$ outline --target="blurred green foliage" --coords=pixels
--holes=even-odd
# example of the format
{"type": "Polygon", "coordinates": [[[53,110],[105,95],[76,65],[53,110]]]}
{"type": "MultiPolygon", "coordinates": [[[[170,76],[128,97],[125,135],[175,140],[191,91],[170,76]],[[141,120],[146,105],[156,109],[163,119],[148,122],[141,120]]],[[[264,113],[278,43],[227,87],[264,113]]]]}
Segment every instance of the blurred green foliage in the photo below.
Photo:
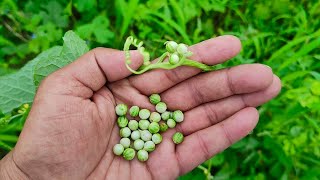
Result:
{"type": "MultiPolygon", "coordinates": [[[[243,44],[243,51],[232,60],[221,65],[220,68],[246,63],[262,63],[271,66],[276,74],[282,79],[283,89],[278,98],[259,108],[261,116],[258,126],[249,136],[206,162],[188,174],[179,178],[184,179],[251,179],[320,179],[320,173],[320,24],[320,1],[314,0],[271,0],[267,1],[215,0],[132,0],[128,1],[122,0],[75,0],[71,1],[63,0],[27,0],[23,1],[13,0],[1,0],[0,5],[0,76],[15,72],[29,60],[48,48],[62,44],[62,36],[67,30],[72,29],[84,40],[90,48],[101,46],[121,49],[124,41],[128,35],[133,35],[144,41],[147,47],[154,55],[158,55],[162,52],[156,52],[166,39],[189,44],[193,44],[212,37],[225,34],[232,34],[239,37],[243,44]]],[[[14,145],[21,130],[28,111],[25,104],[9,113],[5,114],[0,113],[0,155],[5,155],[14,145]]]]}

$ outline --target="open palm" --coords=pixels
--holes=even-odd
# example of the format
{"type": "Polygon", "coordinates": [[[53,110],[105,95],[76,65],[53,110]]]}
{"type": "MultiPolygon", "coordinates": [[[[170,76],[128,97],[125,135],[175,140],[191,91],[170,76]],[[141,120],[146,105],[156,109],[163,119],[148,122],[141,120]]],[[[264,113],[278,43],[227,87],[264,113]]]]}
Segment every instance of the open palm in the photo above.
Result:
{"type": "MultiPolygon", "coordinates": [[[[203,162],[245,136],[254,128],[258,120],[258,113],[255,107],[269,100],[278,94],[280,87],[280,80],[274,75],[269,67],[257,64],[239,66],[207,73],[202,73],[197,69],[189,67],[180,67],[173,70],[154,70],[138,76],[131,76],[124,64],[124,52],[110,49],[98,48],[82,56],[78,60],[54,73],[43,81],[36,95],[33,106],[15,149],[9,154],[15,165],[25,177],[33,179],[155,179],[173,179],[191,170],[203,162]],[[157,146],[156,150],[150,154],[149,159],[146,163],[142,163],[137,160],[127,161],[113,154],[112,147],[119,142],[119,129],[116,124],[115,105],[122,102],[130,105],[137,105],[144,108],[155,110],[148,100],[148,96],[153,93],[160,93],[163,100],[171,110],[180,109],[185,111],[185,121],[163,134],[163,142],[157,146]],[[183,143],[175,147],[170,137],[175,131],[181,131],[186,137],[183,143]]],[[[241,48],[239,40],[232,36],[223,36],[211,39],[190,47],[194,54],[193,59],[208,64],[217,64],[223,62],[237,54],[241,48]]],[[[136,69],[143,62],[137,51],[132,51],[132,67],[136,69]]]]}

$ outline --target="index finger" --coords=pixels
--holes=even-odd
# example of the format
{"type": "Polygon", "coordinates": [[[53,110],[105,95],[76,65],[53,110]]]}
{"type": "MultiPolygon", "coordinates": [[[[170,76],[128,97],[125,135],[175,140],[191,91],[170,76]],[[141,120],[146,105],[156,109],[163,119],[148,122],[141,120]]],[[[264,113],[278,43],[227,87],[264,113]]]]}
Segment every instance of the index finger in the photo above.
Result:
{"type": "MultiPolygon", "coordinates": [[[[150,71],[138,76],[133,76],[129,78],[132,85],[144,94],[148,95],[154,93],[158,93],[162,92],[167,89],[182,81],[191,77],[201,72],[201,70],[193,67],[182,66],[175,69],[169,70],[165,70],[161,69],[150,71]]],[[[204,63],[204,64],[213,65],[221,63],[233,57],[238,54],[241,49],[241,43],[239,39],[234,36],[228,35],[224,35],[201,42],[190,47],[190,49],[194,55],[190,59],[204,63]]]]}

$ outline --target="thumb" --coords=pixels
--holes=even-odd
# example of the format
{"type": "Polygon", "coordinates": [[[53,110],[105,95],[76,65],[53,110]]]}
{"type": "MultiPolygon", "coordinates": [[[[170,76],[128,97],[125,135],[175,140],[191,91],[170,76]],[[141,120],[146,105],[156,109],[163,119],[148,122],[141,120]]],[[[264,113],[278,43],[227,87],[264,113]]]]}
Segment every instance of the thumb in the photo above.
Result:
{"type": "MultiPolygon", "coordinates": [[[[92,92],[99,90],[102,87],[108,82],[113,82],[125,78],[132,73],[126,68],[125,61],[125,55],[124,51],[114,50],[116,49],[100,48],[95,48],[82,56],[72,63],[62,68],[48,76],[45,80],[43,80],[37,92],[44,90],[47,92],[49,91],[55,94],[71,95],[84,97],[88,98],[92,96],[92,92]]],[[[130,66],[133,69],[137,69],[143,63],[143,59],[139,52],[135,50],[136,51],[130,51],[132,62],[130,66]]]]}

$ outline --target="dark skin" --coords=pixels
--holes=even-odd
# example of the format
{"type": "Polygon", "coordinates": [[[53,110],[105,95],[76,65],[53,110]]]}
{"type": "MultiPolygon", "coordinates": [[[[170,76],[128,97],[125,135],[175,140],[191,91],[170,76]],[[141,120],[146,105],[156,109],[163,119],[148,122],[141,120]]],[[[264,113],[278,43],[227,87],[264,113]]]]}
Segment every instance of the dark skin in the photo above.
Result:
{"type": "MultiPolygon", "coordinates": [[[[270,100],[279,93],[281,86],[279,78],[273,74],[271,68],[259,64],[243,65],[207,73],[200,73],[199,69],[188,67],[180,67],[173,70],[154,70],[141,75],[131,76],[124,64],[124,52],[103,48],[97,48],[87,53],[71,64],[55,72],[45,79],[38,90],[31,110],[16,146],[0,163],[0,179],[131,179],[174,179],[186,173],[247,135],[257,124],[259,117],[256,107],[270,100]],[[119,129],[116,124],[115,105],[119,103],[124,103],[154,110],[154,106],[149,103],[148,96],[153,93],[159,93],[170,109],[182,109],[185,113],[185,121],[163,134],[163,141],[150,156],[146,163],[142,163],[137,160],[127,161],[113,154],[112,147],[119,142],[119,129]],[[176,147],[170,138],[176,130],[182,132],[185,136],[184,142],[176,147]]],[[[232,36],[221,36],[195,45],[189,48],[194,52],[192,59],[211,65],[222,63],[236,55],[241,49],[240,41],[232,36]]],[[[142,58],[137,51],[131,51],[133,62],[131,66],[135,69],[141,65],[142,58]]]]}

